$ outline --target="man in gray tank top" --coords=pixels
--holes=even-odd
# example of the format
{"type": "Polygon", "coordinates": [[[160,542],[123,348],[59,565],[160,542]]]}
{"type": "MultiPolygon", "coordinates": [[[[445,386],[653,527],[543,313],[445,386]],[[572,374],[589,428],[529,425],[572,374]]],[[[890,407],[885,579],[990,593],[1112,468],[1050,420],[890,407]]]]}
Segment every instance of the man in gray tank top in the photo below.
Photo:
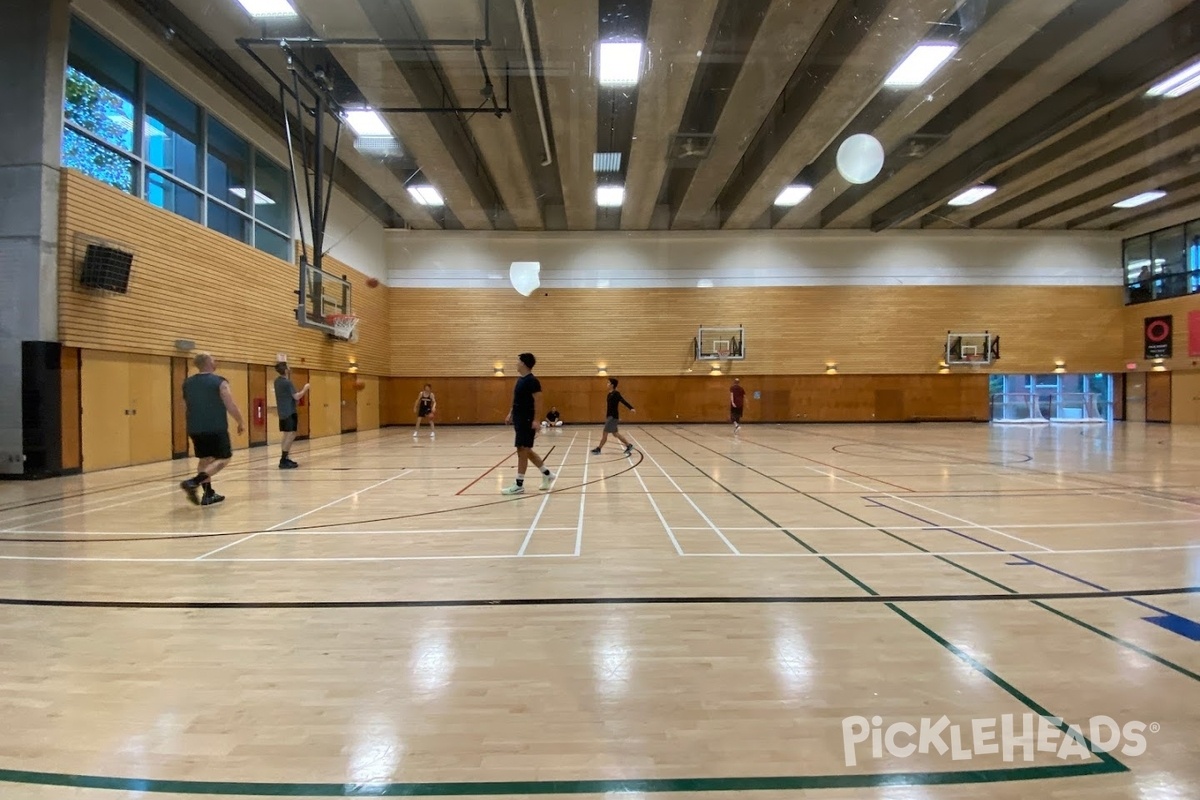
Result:
{"type": "Polygon", "coordinates": [[[181,483],[180,487],[193,504],[205,506],[221,502],[226,499],[214,491],[210,479],[227,465],[232,456],[232,449],[228,426],[227,414],[233,417],[237,424],[237,434],[242,434],[245,429],[243,417],[234,399],[227,380],[216,374],[216,362],[210,354],[202,353],[194,356],[194,363],[198,371],[183,382],[183,395],[186,407],[187,432],[192,442],[194,452],[199,462],[197,475],[181,483]]]}

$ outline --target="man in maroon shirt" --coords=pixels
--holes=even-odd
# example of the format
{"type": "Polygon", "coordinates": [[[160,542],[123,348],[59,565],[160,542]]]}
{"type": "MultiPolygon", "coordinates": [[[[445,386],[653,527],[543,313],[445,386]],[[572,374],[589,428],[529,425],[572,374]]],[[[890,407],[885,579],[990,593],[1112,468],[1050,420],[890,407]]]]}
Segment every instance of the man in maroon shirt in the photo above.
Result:
{"type": "Polygon", "coordinates": [[[740,422],[743,413],[745,398],[745,391],[740,384],[740,379],[734,377],[734,382],[730,390],[730,414],[735,430],[740,430],[740,422]]]}

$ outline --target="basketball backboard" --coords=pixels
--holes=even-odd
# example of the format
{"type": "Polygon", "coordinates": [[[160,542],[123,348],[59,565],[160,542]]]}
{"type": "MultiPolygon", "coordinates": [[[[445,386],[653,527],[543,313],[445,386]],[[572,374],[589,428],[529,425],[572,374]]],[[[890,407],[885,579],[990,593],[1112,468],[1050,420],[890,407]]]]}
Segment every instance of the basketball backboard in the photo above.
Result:
{"type": "Polygon", "coordinates": [[[999,336],[986,331],[982,333],[968,333],[948,331],[945,346],[944,357],[946,366],[982,366],[989,365],[999,358],[999,336]]]}
{"type": "Polygon", "coordinates": [[[746,352],[745,343],[745,332],[743,326],[700,326],[696,342],[696,359],[703,361],[730,360],[744,360],[746,352]]]}

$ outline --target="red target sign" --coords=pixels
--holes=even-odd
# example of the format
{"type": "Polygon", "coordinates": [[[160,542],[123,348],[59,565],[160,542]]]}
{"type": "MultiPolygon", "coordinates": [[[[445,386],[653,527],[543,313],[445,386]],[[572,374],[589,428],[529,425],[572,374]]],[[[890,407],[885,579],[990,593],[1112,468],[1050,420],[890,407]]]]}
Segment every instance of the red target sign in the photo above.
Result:
{"type": "Polygon", "coordinates": [[[1167,358],[1172,357],[1172,315],[1161,316],[1144,318],[1144,357],[1148,359],[1167,358]]]}

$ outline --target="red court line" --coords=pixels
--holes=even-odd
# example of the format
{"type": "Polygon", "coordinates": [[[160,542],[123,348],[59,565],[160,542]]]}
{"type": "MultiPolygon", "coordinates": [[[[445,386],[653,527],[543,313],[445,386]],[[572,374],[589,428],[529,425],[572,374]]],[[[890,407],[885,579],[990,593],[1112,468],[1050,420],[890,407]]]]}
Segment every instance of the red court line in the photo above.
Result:
{"type": "Polygon", "coordinates": [[[515,456],[516,452],[514,451],[485,471],[461,489],[455,493],[456,496],[461,495],[472,487],[489,474],[508,460],[515,456]]]}

